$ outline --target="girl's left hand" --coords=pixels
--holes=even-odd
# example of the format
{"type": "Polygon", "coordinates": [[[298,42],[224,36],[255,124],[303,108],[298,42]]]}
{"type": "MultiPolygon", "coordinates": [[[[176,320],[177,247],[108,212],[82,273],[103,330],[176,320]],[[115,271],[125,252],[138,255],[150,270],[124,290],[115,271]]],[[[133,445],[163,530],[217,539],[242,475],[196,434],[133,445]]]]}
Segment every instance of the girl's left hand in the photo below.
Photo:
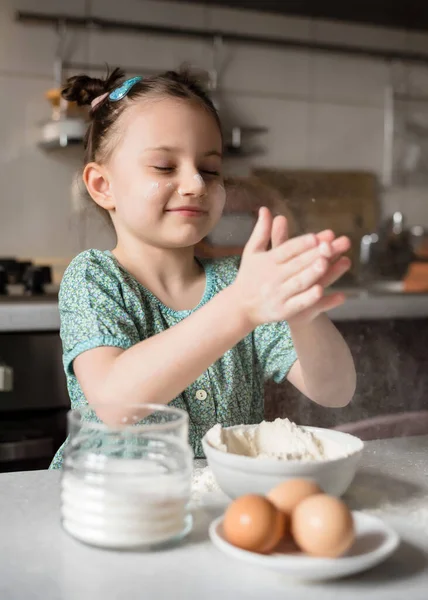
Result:
{"type": "MultiPolygon", "coordinates": [[[[351,268],[351,262],[349,258],[342,255],[350,249],[351,245],[349,238],[344,236],[336,238],[334,232],[330,230],[326,230],[316,234],[320,245],[322,245],[322,254],[329,262],[329,267],[326,273],[323,274],[318,282],[325,290],[344,275],[351,268]]],[[[293,325],[305,322],[310,322],[322,313],[326,312],[344,303],[346,299],[345,294],[338,292],[334,292],[325,295],[313,306],[297,315],[293,319],[293,325]]],[[[273,222],[271,243],[273,248],[285,242],[288,238],[287,220],[281,216],[276,216],[273,222]]]]}
{"type": "Polygon", "coordinates": [[[348,237],[344,236],[336,239],[334,233],[330,230],[326,230],[316,235],[320,243],[325,243],[329,249],[330,256],[326,256],[330,263],[330,266],[327,272],[321,279],[319,283],[325,288],[330,286],[343,276],[351,267],[351,261],[348,257],[340,256],[349,250],[351,246],[351,243],[348,237]]]}

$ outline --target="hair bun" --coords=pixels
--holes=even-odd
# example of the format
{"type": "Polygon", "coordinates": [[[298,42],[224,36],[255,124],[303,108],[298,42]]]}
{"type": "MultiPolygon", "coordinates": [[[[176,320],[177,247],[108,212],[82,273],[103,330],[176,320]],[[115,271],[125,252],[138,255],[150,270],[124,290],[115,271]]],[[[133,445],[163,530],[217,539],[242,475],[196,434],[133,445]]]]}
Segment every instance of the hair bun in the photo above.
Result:
{"type": "Polygon", "coordinates": [[[90,105],[93,100],[104,93],[112,91],[117,85],[119,80],[124,77],[124,73],[120,68],[116,68],[104,79],[90,77],[86,75],[79,75],[68,78],[66,84],[61,93],[62,97],[67,100],[76,102],[79,106],[90,105]]]}

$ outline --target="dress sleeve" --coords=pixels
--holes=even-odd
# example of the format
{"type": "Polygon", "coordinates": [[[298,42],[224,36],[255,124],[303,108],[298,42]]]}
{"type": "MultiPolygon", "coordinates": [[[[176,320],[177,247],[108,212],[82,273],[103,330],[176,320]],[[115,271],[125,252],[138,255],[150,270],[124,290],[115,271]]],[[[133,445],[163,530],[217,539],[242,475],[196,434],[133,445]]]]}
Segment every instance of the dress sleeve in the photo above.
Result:
{"type": "Polygon", "coordinates": [[[63,347],[63,360],[66,373],[73,374],[73,361],[80,354],[95,347],[110,346],[126,349],[140,341],[136,325],[126,308],[123,298],[121,284],[118,274],[111,267],[111,262],[100,251],[87,251],[75,258],[69,266],[64,275],[61,285],[59,297],[60,331],[63,347]]]}
{"type": "Polygon", "coordinates": [[[255,329],[253,335],[257,359],[263,373],[264,381],[272,380],[278,383],[282,382],[288,374],[291,368],[297,359],[297,355],[293,343],[289,327],[287,321],[264,324],[255,329]]]}

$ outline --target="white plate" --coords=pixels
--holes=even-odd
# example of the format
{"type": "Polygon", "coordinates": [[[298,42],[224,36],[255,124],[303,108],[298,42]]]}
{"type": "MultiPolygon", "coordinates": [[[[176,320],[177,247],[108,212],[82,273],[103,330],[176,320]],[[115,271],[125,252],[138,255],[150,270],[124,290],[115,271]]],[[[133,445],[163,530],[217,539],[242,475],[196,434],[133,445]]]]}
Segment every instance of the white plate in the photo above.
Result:
{"type": "Polygon", "coordinates": [[[395,551],[399,543],[399,537],[395,531],[378,518],[358,511],[353,511],[356,536],[355,542],[346,555],[335,559],[317,558],[297,553],[263,555],[237,548],[225,540],[222,526],[223,516],[215,520],[210,524],[209,535],[214,545],[225,554],[251,564],[275,571],[294,579],[309,581],[318,581],[339,578],[362,572],[382,562],[395,551]]]}

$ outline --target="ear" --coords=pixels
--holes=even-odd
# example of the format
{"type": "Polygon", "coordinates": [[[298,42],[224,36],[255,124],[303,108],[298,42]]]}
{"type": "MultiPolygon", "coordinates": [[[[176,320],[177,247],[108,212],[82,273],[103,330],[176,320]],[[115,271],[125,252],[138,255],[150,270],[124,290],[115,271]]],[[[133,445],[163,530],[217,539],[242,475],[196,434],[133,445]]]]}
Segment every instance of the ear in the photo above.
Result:
{"type": "Polygon", "coordinates": [[[86,165],[83,172],[83,180],[90,195],[97,204],[104,209],[109,211],[114,210],[115,206],[114,200],[111,191],[111,186],[109,176],[106,167],[95,162],[91,162],[86,165]]]}

